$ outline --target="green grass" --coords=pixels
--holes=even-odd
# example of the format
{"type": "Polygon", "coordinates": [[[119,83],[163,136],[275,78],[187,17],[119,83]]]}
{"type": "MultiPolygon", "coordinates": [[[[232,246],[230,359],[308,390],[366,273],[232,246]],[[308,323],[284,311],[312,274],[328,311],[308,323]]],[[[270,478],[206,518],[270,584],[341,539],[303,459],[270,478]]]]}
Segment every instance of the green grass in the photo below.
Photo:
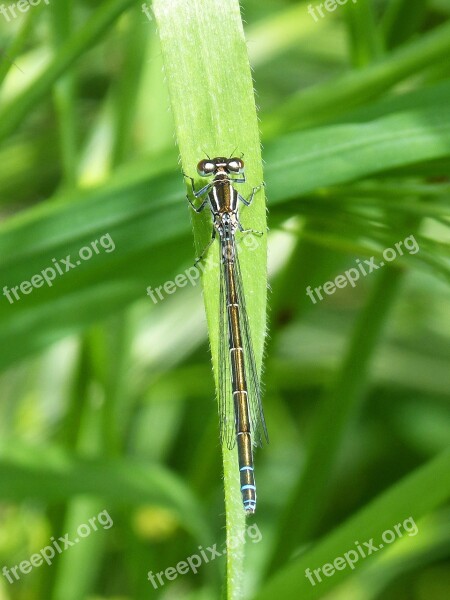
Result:
{"type": "MultiPolygon", "coordinates": [[[[156,0],[153,5],[156,17],[175,128],[183,172],[194,178],[196,190],[206,184],[196,174],[196,164],[205,157],[244,155],[247,183],[241,193],[247,198],[253,187],[260,184],[263,179],[259,134],[252,80],[238,2],[234,0],[223,0],[220,12],[212,11],[209,1],[187,0],[173,1],[169,5],[163,0],[156,0]],[[209,90],[218,90],[215,96],[209,90]]],[[[230,544],[245,533],[245,523],[238,478],[237,450],[229,451],[225,443],[222,448],[223,456],[228,550],[227,557],[227,598],[234,599],[240,597],[240,585],[236,585],[244,576],[243,567],[244,545],[235,548],[230,544]]],[[[240,261],[255,354],[260,373],[266,327],[267,249],[265,235],[258,240],[258,248],[250,254],[241,253],[240,261]]],[[[205,270],[202,280],[216,390],[219,384],[219,271],[217,267],[205,270]]],[[[244,227],[266,232],[266,211],[262,189],[249,210],[243,212],[242,220],[244,227]]],[[[193,212],[193,221],[197,256],[201,256],[211,237],[212,224],[210,214],[204,214],[202,219],[193,212]]],[[[216,243],[209,251],[219,253],[216,243]]]]}

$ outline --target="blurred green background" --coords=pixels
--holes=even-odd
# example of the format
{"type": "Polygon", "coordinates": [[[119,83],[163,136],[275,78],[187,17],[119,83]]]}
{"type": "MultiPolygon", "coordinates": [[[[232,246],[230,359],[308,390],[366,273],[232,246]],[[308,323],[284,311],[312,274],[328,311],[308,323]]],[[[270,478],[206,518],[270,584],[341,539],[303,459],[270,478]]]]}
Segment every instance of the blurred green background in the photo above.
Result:
{"type": "MultiPolygon", "coordinates": [[[[0,580],[0,600],[136,600],[155,598],[219,598],[226,564],[223,556],[154,590],[146,574],[163,571],[213,543],[223,549],[225,532],[222,473],[215,394],[200,285],[186,286],[156,303],[146,294],[192,266],[195,254],[162,67],[161,52],[150,4],[125,0],[49,0],[20,13],[0,12],[0,287],[11,289],[99,239],[98,251],[52,283],[0,300],[0,569],[14,567],[65,535],[106,510],[114,524],[91,532],[79,544],[10,583],[4,573],[0,580]]],[[[256,594],[292,556],[300,556],[356,514],[407,477],[415,478],[414,494],[398,492],[395,521],[374,521],[371,536],[355,526],[349,548],[412,516],[417,521],[418,535],[408,536],[358,566],[313,588],[301,572],[302,587],[290,586],[291,596],[332,600],[443,600],[449,596],[449,470],[421,479],[421,469],[447,450],[450,437],[449,391],[450,323],[449,301],[450,89],[450,0],[364,0],[310,14],[320,3],[261,0],[241,1],[260,115],[269,213],[269,321],[264,372],[264,403],[271,444],[255,453],[259,506],[254,520],[262,540],[247,538],[244,595],[256,594]],[[314,304],[305,293],[308,286],[317,287],[373,256],[413,234],[420,248],[314,304]]],[[[310,568],[334,560],[334,553],[310,568]]],[[[394,506],[394,498],[385,497],[384,506],[394,506]]]]}

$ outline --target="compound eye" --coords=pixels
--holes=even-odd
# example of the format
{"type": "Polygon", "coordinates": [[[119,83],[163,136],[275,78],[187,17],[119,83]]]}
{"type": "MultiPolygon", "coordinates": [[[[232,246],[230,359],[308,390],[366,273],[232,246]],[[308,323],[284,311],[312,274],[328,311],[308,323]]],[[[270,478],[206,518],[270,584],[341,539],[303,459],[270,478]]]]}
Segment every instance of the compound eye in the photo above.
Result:
{"type": "Polygon", "coordinates": [[[214,163],[210,160],[204,159],[198,163],[197,168],[198,174],[201,176],[206,177],[214,173],[215,169],[216,168],[214,163]]]}
{"type": "Polygon", "coordinates": [[[239,173],[243,173],[244,167],[244,163],[242,159],[235,157],[234,157],[228,160],[228,167],[229,171],[239,173]]]}

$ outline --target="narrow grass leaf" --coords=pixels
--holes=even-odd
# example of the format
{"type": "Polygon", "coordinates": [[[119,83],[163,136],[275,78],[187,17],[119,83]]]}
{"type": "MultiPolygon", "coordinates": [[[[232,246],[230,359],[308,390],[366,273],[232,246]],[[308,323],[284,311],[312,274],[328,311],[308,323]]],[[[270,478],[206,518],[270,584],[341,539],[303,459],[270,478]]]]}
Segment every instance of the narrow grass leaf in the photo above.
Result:
{"type": "MultiPolygon", "coordinates": [[[[322,582],[312,586],[306,575],[306,569],[316,569],[327,563],[332,563],[338,557],[355,548],[355,541],[379,540],[384,531],[392,529],[397,524],[412,516],[416,525],[421,518],[447,502],[450,496],[450,451],[445,451],[386,491],[341,526],[283,569],[270,580],[256,597],[259,600],[270,600],[275,597],[295,600],[300,597],[306,600],[316,600],[337,586],[354,572],[350,568],[336,570],[332,577],[322,577],[322,582]]],[[[364,565],[370,565],[372,559],[369,555],[364,565]]],[[[363,566],[361,560],[358,568],[363,566]]]]}
{"type": "MultiPolygon", "coordinates": [[[[196,163],[207,156],[228,156],[244,153],[247,182],[240,193],[248,197],[252,187],[260,184],[263,178],[259,133],[252,80],[238,0],[222,0],[219,10],[212,10],[211,2],[204,0],[155,0],[153,6],[156,16],[168,87],[183,171],[194,178],[197,189],[206,183],[196,175],[196,163]]],[[[262,236],[258,249],[248,256],[242,251],[240,259],[255,354],[259,371],[261,367],[266,325],[267,252],[266,247],[266,234],[262,236]]],[[[223,447],[225,494],[228,538],[238,538],[245,524],[238,483],[237,454],[223,447]]],[[[216,384],[218,390],[219,306],[219,268],[206,270],[202,280],[216,384]]],[[[243,547],[227,554],[227,598],[237,598],[242,577],[242,561],[243,547]]],[[[243,226],[266,232],[266,211],[262,190],[252,206],[242,211],[243,226]]],[[[206,210],[202,219],[193,214],[194,234],[199,256],[210,239],[212,225],[210,216],[206,210]]],[[[218,248],[215,244],[209,251],[218,253],[218,248]]],[[[182,179],[180,175],[180,192],[182,188],[182,179]]]]}

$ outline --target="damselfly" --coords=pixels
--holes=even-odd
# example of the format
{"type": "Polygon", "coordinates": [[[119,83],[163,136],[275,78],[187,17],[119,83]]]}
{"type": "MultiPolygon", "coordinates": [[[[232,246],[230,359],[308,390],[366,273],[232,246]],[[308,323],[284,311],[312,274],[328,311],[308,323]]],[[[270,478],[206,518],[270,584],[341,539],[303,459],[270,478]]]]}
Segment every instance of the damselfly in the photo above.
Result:
{"type": "Polygon", "coordinates": [[[246,200],[232,185],[246,182],[243,159],[234,157],[228,158],[218,157],[199,161],[197,168],[200,177],[213,177],[212,181],[196,192],[193,178],[189,176],[194,197],[203,199],[197,208],[188,197],[191,207],[199,214],[208,204],[213,218],[212,238],[199,260],[203,257],[218,233],[220,240],[220,259],[219,370],[219,408],[221,441],[232,449],[237,441],[241,491],[245,512],[254,514],[256,506],[256,491],[253,461],[253,444],[261,445],[264,437],[268,442],[268,437],[261,400],[261,388],[256,366],[235,237],[237,231],[262,235],[257,231],[244,229],[239,220],[238,201],[250,207],[256,193],[263,184],[253,188],[251,195],[246,200]]]}

